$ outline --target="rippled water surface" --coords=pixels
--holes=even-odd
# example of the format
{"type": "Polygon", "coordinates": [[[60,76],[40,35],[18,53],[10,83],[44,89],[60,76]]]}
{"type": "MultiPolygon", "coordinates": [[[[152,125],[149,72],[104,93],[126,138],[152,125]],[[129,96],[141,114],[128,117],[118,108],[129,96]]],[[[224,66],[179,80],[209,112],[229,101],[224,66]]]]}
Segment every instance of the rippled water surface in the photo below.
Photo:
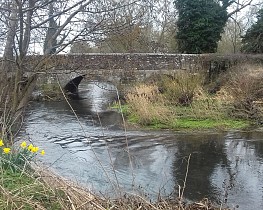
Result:
{"type": "Polygon", "coordinates": [[[184,196],[187,200],[196,201],[206,197],[219,204],[227,205],[232,208],[238,205],[239,209],[259,209],[263,209],[263,132],[257,132],[193,133],[174,133],[166,131],[125,131],[122,127],[122,119],[121,115],[106,108],[116,95],[115,87],[105,83],[95,84],[84,84],[80,88],[81,100],[71,101],[71,105],[76,112],[78,120],[66,102],[35,102],[31,104],[25,124],[25,131],[33,143],[46,150],[46,155],[40,158],[42,162],[60,174],[90,188],[97,193],[101,193],[108,196],[117,196],[116,192],[142,193],[153,199],[160,194],[166,196],[178,196],[178,185],[182,186],[185,178],[187,161],[191,153],[189,168],[184,196]]]}

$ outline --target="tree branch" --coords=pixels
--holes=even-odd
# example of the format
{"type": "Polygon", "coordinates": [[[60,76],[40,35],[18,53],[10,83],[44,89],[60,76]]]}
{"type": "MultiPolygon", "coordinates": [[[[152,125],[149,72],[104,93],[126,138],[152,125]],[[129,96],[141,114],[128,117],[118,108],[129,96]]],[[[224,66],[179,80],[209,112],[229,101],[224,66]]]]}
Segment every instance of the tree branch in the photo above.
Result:
{"type": "Polygon", "coordinates": [[[233,11],[229,13],[228,12],[228,17],[230,17],[234,14],[240,11],[246,7],[250,5],[252,5],[250,4],[254,1],[252,0],[249,1],[249,2],[245,4],[241,4],[235,1],[232,2],[239,4],[237,5],[240,5],[240,7],[238,7],[233,11]]]}

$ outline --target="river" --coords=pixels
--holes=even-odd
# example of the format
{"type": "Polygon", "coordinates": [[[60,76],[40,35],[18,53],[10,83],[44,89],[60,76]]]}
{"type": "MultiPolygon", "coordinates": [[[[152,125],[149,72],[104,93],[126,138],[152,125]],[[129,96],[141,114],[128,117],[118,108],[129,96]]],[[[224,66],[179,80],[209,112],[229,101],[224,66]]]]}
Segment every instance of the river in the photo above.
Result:
{"type": "Polygon", "coordinates": [[[83,83],[79,86],[81,99],[70,101],[71,106],[75,111],[77,118],[66,101],[52,102],[32,102],[28,110],[24,128],[21,136],[26,135],[33,143],[46,151],[46,155],[38,158],[45,166],[50,167],[59,174],[84,186],[98,194],[110,197],[114,197],[124,193],[140,194],[154,200],[160,195],[173,197],[178,196],[179,186],[183,187],[185,178],[186,182],[184,193],[185,201],[198,201],[205,197],[220,205],[229,206],[230,208],[249,209],[263,209],[263,132],[258,131],[244,132],[235,131],[215,133],[215,132],[195,133],[160,131],[142,131],[138,130],[126,131],[123,127],[122,115],[108,109],[108,106],[116,96],[115,86],[105,83],[83,83]],[[186,177],[187,165],[190,156],[188,172],[186,177]]]}

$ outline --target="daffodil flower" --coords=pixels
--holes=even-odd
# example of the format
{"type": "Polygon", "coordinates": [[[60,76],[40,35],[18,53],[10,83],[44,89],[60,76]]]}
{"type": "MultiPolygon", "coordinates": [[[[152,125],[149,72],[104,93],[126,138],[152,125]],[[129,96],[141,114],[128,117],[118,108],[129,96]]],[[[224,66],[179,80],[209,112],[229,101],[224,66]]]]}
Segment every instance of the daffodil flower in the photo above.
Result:
{"type": "Polygon", "coordinates": [[[4,143],[2,139],[0,139],[0,147],[4,146],[4,143]]]}
{"type": "Polygon", "coordinates": [[[45,155],[45,151],[43,149],[40,153],[41,155],[45,155]]]}
{"type": "Polygon", "coordinates": [[[3,148],[3,152],[6,154],[10,153],[11,149],[12,148],[3,148]]]}
{"type": "Polygon", "coordinates": [[[27,144],[24,140],[20,145],[22,148],[26,148],[27,144]]]}
{"type": "Polygon", "coordinates": [[[34,146],[31,144],[28,146],[28,150],[31,151],[34,146]]]}
{"type": "Polygon", "coordinates": [[[39,149],[38,147],[32,147],[31,151],[32,153],[36,153],[39,149]]]}

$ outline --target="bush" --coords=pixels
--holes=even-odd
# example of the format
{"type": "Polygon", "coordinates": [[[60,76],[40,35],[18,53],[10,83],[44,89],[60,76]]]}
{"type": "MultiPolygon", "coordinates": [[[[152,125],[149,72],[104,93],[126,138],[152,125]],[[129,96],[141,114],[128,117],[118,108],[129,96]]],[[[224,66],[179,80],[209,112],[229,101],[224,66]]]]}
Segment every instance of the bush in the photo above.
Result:
{"type": "Polygon", "coordinates": [[[57,83],[46,83],[48,84],[43,84],[39,87],[40,91],[41,94],[36,97],[35,99],[49,101],[55,100],[59,100],[63,99],[63,95],[59,86],[57,83]]]}
{"type": "Polygon", "coordinates": [[[252,66],[242,66],[244,67],[239,66],[236,70],[231,73],[229,77],[229,80],[223,88],[228,91],[231,95],[233,99],[231,112],[230,114],[235,117],[240,118],[246,119],[261,120],[262,116],[262,110],[260,106],[262,102],[263,96],[263,75],[262,71],[263,71],[262,67],[252,66]]]}
{"type": "Polygon", "coordinates": [[[200,75],[185,72],[181,72],[177,73],[173,76],[163,76],[159,84],[160,88],[165,96],[168,102],[173,105],[177,105],[188,106],[193,102],[193,98],[197,89],[201,86],[202,82],[200,75]]]}

